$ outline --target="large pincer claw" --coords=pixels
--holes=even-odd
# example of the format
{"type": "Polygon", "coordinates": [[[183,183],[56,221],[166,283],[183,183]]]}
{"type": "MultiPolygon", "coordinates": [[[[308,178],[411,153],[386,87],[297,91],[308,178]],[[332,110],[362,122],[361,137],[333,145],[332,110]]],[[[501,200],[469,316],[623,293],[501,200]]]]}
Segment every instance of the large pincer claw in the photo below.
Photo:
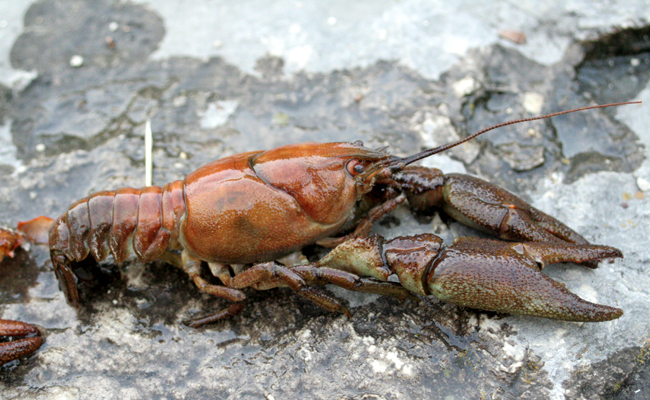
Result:
{"type": "Polygon", "coordinates": [[[44,338],[40,330],[35,326],[20,321],[6,320],[0,319],[0,336],[7,337],[12,337],[16,340],[0,342],[0,365],[4,364],[25,356],[29,355],[37,350],[44,342],[44,338]]]}
{"type": "Polygon", "coordinates": [[[572,321],[596,322],[612,320],[620,317],[624,313],[621,309],[589,302],[582,299],[568,290],[563,284],[556,282],[541,273],[541,269],[547,264],[559,262],[571,262],[580,263],[622,257],[622,253],[613,247],[555,242],[551,243],[539,242],[511,243],[467,237],[461,237],[440,255],[426,278],[431,294],[444,301],[467,307],[484,310],[542,317],[572,321]]]}
{"type": "MultiPolygon", "coordinates": [[[[405,192],[411,207],[422,212],[432,208],[442,208],[447,215],[468,226],[491,234],[505,240],[520,242],[562,242],[580,244],[589,244],[584,238],[563,223],[532,206],[513,194],[491,183],[472,176],[460,174],[450,174],[444,175],[438,170],[421,167],[409,167],[396,175],[396,180],[405,192]]],[[[597,268],[597,261],[589,261],[582,264],[590,268],[597,268]]]]}
{"type": "Polygon", "coordinates": [[[552,280],[540,272],[546,264],[561,262],[584,263],[622,257],[622,253],[617,249],[605,246],[559,242],[525,242],[517,243],[469,237],[458,238],[451,246],[445,249],[440,238],[432,234],[397,237],[387,241],[378,236],[348,240],[334,249],[316,265],[293,267],[292,271],[298,273],[310,283],[333,283],[351,290],[371,291],[376,293],[398,295],[403,298],[403,290],[423,296],[432,295],[444,301],[463,306],[482,310],[542,317],[572,321],[601,322],[618,318],[624,313],[620,309],[586,301],[571,292],[562,284],[552,280]],[[388,278],[393,274],[398,276],[402,292],[396,292],[388,278]]]}

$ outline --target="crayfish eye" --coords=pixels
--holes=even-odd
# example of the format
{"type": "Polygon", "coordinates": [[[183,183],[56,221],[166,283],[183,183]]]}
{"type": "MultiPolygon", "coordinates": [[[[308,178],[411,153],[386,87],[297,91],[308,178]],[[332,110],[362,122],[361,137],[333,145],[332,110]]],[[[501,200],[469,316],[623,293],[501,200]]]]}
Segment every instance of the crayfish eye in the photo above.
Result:
{"type": "Polygon", "coordinates": [[[362,163],[358,160],[355,159],[350,161],[347,164],[347,170],[351,175],[355,176],[361,174],[365,171],[365,169],[362,163]]]}
{"type": "Polygon", "coordinates": [[[363,147],[364,145],[363,141],[359,140],[356,140],[356,141],[352,143],[357,146],[363,147]]]}

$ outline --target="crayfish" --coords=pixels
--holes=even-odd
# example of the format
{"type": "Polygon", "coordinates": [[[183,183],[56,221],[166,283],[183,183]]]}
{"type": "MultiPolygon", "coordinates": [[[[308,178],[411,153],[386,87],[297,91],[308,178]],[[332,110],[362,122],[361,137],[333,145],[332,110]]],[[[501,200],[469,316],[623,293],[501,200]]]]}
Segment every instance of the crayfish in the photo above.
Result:
{"type": "Polygon", "coordinates": [[[91,256],[97,263],[111,255],[116,263],[124,262],[133,252],[143,263],[161,259],[184,270],[200,291],[233,301],[230,307],[189,323],[194,328],[238,314],[245,306],[245,288],[264,290],[284,286],[328,310],[350,314],[339,300],[316,289],[316,285],[333,284],[351,290],[388,295],[404,299],[432,295],[444,301],[476,309],[565,320],[595,322],[613,320],[624,314],[621,309],[585,301],[540,272],[545,265],[558,262],[575,262],[594,269],[601,260],[623,257],[619,249],[591,244],[566,225],[493,184],[468,175],[452,174],[409,164],[458,145],[496,127],[609,105],[589,107],[500,124],[453,143],[402,158],[364,147],[362,143],[305,143],[233,155],[202,166],[184,179],[164,185],[101,191],[76,202],[53,223],[49,236],[50,253],[55,272],[68,303],[77,308],[80,304],[75,265],[91,256]],[[503,241],[462,237],[447,247],[433,233],[387,239],[370,233],[372,224],[404,202],[416,210],[438,209],[469,226],[492,234],[503,241]],[[312,244],[333,248],[323,259],[302,265],[289,256],[312,244]],[[205,277],[210,273],[219,283],[205,277]]]}
{"type": "MultiPolygon", "coordinates": [[[[6,338],[11,336],[15,339],[11,341],[0,342],[0,366],[19,358],[29,355],[38,349],[43,343],[45,339],[40,329],[33,325],[18,321],[0,319],[0,337],[6,338]]],[[[41,216],[26,222],[20,222],[15,230],[0,227],[0,263],[6,256],[14,258],[14,251],[20,248],[28,248],[30,243],[43,244],[47,244],[47,232],[53,221],[49,218],[41,216]]]]}

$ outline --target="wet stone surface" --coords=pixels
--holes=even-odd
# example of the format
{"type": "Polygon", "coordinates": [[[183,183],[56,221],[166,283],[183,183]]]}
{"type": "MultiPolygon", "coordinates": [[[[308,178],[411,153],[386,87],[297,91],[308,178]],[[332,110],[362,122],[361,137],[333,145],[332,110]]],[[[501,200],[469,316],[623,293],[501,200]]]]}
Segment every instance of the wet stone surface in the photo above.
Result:
{"type": "MultiPolygon", "coordinates": [[[[229,303],[198,292],[184,273],[160,262],[144,266],[134,259],[119,267],[109,262],[85,268],[89,280],[82,283],[83,307],[78,313],[64,303],[45,248],[37,246],[0,265],[1,316],[38,324],[48,330],[47,342],[37,354],[0,370],[0,388],[4,398],[155,398],[279,399],[284,398],[361,399],[475,398],[522,399],[575,398],[637,398],[639,391],[647,395],[648,303],[648,251],[642,244],[649,236],[648,194],[621,207],[623,193],[638,193],[637,179],[649,180],[647,120],[634,108],[626,114],[611,110],[582,113],[501,128],[432,160],[447,172],[471,172],[509,189],[572,226],[592,241],[622,248],[626,258],[590,272],[574,265],[550,267],[549,275],[587,299],[624,308],[626,314],[618,321],[600,324],[576,324],[480,312],[425,299],[418,303],[327,288],[350,304],[352,319],[317,308],[286,289],[247,293],[251,301],[236,318],[197,330],[183,325],[181,321],[226,307],[229,303]]],[[[56,217],[72,202],[95,191],[144,184],[144,123],[150,118],[154,137],[154,185],[180,179],[197,167],[226,155],[304,141],[362,141],[371,147],[387,146],[401,156],[457,139],[492,124],[592,104],[650,98],[647,27],[571,45],[560,62],[544,66],[510,46],[495,44],[470,51],[437,79],[428,79],[396,60],[326,72],[284,73],[284,59],[270,55],[258,57],[254,75],[221,58],[150,58],[165,36],[165,21],[149,7],[119,1],[42,1],[34,2],[26,12],[23,31],[10,50],[12,68],[37,71],[37,77],[23,90],[0,86],[0,221],[9,226],[41,214],[56,217]],[[623,55],[606,51],[631,37],[634,43],[623,55]],[[70,66],[75,54],[84,57],[81,67],[70,66]]],[[[438,217],[414,219],[404,207],[376,228],[385,237],[433,231],[448,240],[477,232],[438,217]]]]}

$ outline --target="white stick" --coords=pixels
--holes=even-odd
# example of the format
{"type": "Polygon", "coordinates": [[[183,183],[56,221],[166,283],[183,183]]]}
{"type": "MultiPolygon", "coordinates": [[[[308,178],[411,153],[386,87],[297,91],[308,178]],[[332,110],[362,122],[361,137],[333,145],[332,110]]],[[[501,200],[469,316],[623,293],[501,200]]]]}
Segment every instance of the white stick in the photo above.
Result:
{"type": "Polygon", "coordinates": [[[151,121],[147,119],[145,127],[145,186],[152,186],[152,146],[153,148],[152,140],[151,121]]]}

